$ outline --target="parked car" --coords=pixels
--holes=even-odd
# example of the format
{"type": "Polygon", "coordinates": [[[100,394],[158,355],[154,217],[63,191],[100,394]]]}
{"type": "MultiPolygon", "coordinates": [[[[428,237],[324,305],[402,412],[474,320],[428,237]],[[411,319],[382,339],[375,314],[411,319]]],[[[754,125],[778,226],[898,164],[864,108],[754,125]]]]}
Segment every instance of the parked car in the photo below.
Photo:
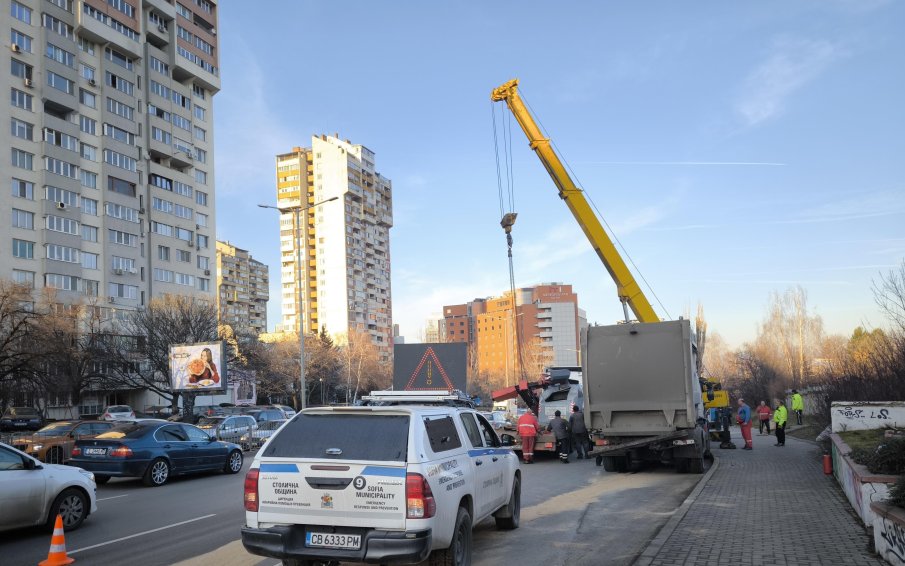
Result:
{"type": "Polygon", "coordinates": [[[69,421],[58,421],[48,425],[31,435],[21,435],[14,438],[11,443],[15,448],[41,461],[53,464],[62,464],[69,459],[75,440],[81,438],[88,438],[107,431],[114,426],[115,422],[107,421],[71,420],[69,421]]]}
{"type": "Polygon", "coordinates": [[[242,436],[240,444],[244,447],[248,446],[248,449],[255,449],[261,447],[272,434],[277,430],[287,421],[285,420],[272,420],[263,422],[253,430],[242,436]]]}
{"type": "Polygon", "coordinates": [[[240,444],[245,451],[251,449],[251,443],[247,440],[243,441],[242,439],[257,429],[257,423],[252,416],[246,415],[235,415],[227,416],[217,416],[203,417],[197,422],[196,426],[209,434],[219,440],[240,444]]]}
{"type": "Polygon", "coordinates": [[[112,406],[108,406],[103,412],[100,417],[101,420],[113,421],[122,420],[131,420],[136,418],[135,412],[129,405],[114,405],[112,406]]]}
{"type": "Polygon", "coordinates": [[[0,430],[4,431],[23,430],[38,430],[44,426],[45,421],[41,414],[35,409],[31,407],[9,407],[0,417],[0,430]]]}
{"type": "Polygon", "coordinates": [[[166,405],[164,406],[147,406],[144,411],[138,416],[145,418],[157,418],[166,419],[173,415],[172,406],[166,405]]]}
{"type": "Polygon", "coordinates": [[[92,439],[76,441],[69,464],[94,472],[97,483],[105,483],[112,477],[141,477],[146,486],[160,486],[166,483],[171,476],[213,470],[222,470],[226,473],[235,474],[241,470],[243,463],[242,449],[238,445],[217,440],[204,431],[190,424],[147,419],[120,423],[110,430],[92,439]]]}
{"type": "Polygon", "coordinates": [[[57,514],[62,516],[64,529],[70,531],[79,527],[90,514],[97,511],[96,496],[96,486],[93,474],[82,469],[54,464],[43,464],[30,456],[8,445],[0,443],[0,530],[43,525],[49,529],[53,528],[57,514]]]}
{"type": "Polygon", "coordinates": [[[491,425],[460,397],[450,395],[415,392],[388,392],[378,396],[379,406],[308,408],[279,429],[256,456],[244,480],[246,523],[241,532],[243,545],[250,553],[284,560],[284,565],[329,562],[418,563],[430,557],[430,564],[462,565],[471,564],[472,526],[493,516],[499,529],[513,529],[519,527],[521,478],[518,459],[510,449],[503,447],[491,425]]]}
{"type": "Polygon", "coordinates": [[[254,407],[243,410],[243,414],[249,415],[255,418],[259,425],[264,422],[275,420],[285,420],[286,417],[282,410],[274,408],[268,408],[254,407]]]}
{"type": "Polygon", "coordinates": [[[290,406],[277,404],[272,406],[273,407],[281,410],[285,415],[285,419],[290,419],[296,415],[297,411],[290,406]]]}
{"type": "Polygon", "coordinates": [[[494,411],[492,412],[487,412],[481,413],[490,423],[495,430],[499,430],[505,427],[509,422],[504,411],[494,411]]]}

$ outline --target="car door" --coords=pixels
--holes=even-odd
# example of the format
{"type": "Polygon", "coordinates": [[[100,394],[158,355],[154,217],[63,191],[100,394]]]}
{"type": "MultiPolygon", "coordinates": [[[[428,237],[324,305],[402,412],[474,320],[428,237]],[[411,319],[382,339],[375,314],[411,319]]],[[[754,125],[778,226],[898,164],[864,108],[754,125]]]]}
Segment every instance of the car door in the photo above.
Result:
{"type": "Polygon", "coordinates": [[[187,435],[180,424],[173,424],[164,426],[157,430],[154,436],[159,446],[168,456],[176,473],[191,471],[198,468],[200,465],[199,456],[192,451],[187,435]]]}
{"type": "Polygon", "coordinates": [[[193,425],[183,424],[182,426],[189,441],[190,448],[195,455],[200,467],[204,469],[219,469],[223,467],[226,457],[226,451],[221,442],[211,441],[212,436],[205,431],[193,425]]]}
{"type": "Polygon", "coordinates": [[[507,502],[511,489],[512,477],[508,472],[510,468],[509,459],[514,459],[515,457],[511,450],[502,447],[498,436],[489,421],[481,415],[475,415],[480,428],[485,451],[485,457],[488,461],[488,467],[491,471],[490,498],[492,502],[492,512],[507,502]]]}
{"type": "Polygon", "coordinates": [[[45,507],[45,475],[43,469],[26,470],[24,457],[16,452],[0,446],[0,529],[34,525],[42,520],[45,507]]]}
{"type": "Polygon", "coordinates": [[[460,420],[466,432],[470,446],[468,453],[470,462],[472,466],[474,475],[474,506],[476,514],[474,521],[475,525],[482,518],[491,512],[494,501],[491,491],[494,470],[489,457],[485,453],[484,441],[479,427],[475,419],[474,413],[464,411],[459,414],[460,420]]]}

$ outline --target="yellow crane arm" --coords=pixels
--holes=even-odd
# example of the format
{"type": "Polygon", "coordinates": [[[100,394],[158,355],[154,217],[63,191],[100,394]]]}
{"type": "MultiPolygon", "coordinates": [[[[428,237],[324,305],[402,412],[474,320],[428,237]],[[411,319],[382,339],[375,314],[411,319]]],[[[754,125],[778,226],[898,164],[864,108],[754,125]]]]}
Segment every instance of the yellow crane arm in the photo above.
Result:
{"type": "Polygon", "coordinates": [[[491,96],[492,101],[505,101],[507,105],[528,138],[530,147],[534,150],[559,190],[559,196],[564,200],[617,286],[618,296],[624,308],[627,304],[641,323],[659,322],[660,320],[590,206],[582,191],[575,185],[563,164],[554,151],[549,139],[545,138],[518,93],[518,79],[514,79],[493,90],[491,96]]]}

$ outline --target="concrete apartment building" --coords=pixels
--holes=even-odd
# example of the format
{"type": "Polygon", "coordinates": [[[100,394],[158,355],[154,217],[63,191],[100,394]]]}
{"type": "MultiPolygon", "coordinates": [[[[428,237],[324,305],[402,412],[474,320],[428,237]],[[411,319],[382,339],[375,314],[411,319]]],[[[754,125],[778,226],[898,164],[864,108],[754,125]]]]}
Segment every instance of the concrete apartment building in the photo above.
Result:
{"type": "Polygon", "coordinates": [[[268,266],[252,258],[248,251],[237,247],[228,242],[216,241],[217,305],[220,324],[230,324],[235,331],[247,330],[259,335],[267,331],[267,302],[269,298],[269,270],[268,266]]]}
{"type": "Polygon", "coordinates": [[[520,378],[522,363],[527,367],[546,366],[580,366],[580,330],[587,326],[585,312],[578,307],[578,299],[571,286],[558,283],[547,283],[516,290],[515,298],[510,291],[499,297],[475,300],[466,304],[445,306],[443,310],[447,342],[468,342],[470,356],[476,356],[472,363],[482,373],[501,377],[509,384],[520,378]],[[521,339],[521,358],[517,345],[521,339]]]}
{"type": "Polygon", "coordinates": [[[301,211],[301,226],[296,226],[294,211],[282,212],[280,217],[282,330],[298,330],[302,318],[307,333],[318,333],[323,327],[333,336],[353,330],[370,335],[383,360],[392,360],[393,332],[390,272],[389,230],[392,226],[392,183],[375,170],[375,154],[365,147],[334,136],[313,136],[311,148],[296,147],[290,152],[276,156],[278,208],[307,207],[334,197],[339,199],[301,211]],[[300,250],[304,259],[301,273],[298,260],[300,250]]]}
{"type": "Polygon", "coordinates": [[[205,0],[10,0],[0,15],[0,34],[9,40],[4,66],[12,72],[0,73],[6,103],[0,105],[0,121],[11,126],[0,130],[2,149],[0,206],[8,222],[0,222],[0,277],[56,289],[65,303],[89,300],[121,312],[147,304],[152,297],[165,293],[199,295],[214,300],[215,207],[212,97],[219,91],[217,36],[217,1],[205,0]]]}

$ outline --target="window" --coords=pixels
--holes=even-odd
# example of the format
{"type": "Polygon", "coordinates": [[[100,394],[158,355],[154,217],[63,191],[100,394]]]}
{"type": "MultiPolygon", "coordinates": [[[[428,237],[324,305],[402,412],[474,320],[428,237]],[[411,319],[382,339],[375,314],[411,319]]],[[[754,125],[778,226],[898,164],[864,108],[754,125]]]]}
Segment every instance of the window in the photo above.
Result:
{"type": "Polygon", "coordinates": [[[148,104],[147,111],[150,116],[155,116],[167,122],[171,121],[170,120],[170,113],[159,108],[151,104],[148,104]]]}
{"type": "Polygon", "coordinates": [[[30,25],[31,23],[32,10],[20,3],[14,0],[11,1],[11,15],[12,17],[30,25]]]}
{"type": "Polygon", "coordinates": [[[108,229],[108,240],[110,243],[128,246],[131,247],[137,247],[137,243],[138,239],[137,235],[117,230],[108,229]]]}
{"type": "Polygon", "coordinates": [[[170,270],[167,270],[159,268],[153,268],[153,277],[155,281],[167,282],[172,283],[174,280],[174,272],[170,270]]]}
{"type": "Polygon", "coordinates": [[[85,252],[81,252],[81,264],[83,268],[88,269],[98,269],[99,254],[85,252]]]}
{"type": "Polygon", "coordinates": [[[169,214],[173,213],[174,206],[172,202],[167,200],[162,199],[157,197],[152,197],[152,207],[156,210],[169,214]]]}
{"type": "Polygon", "coordinates": [[[23,62],[16,59],[11,59],[11,75],[24,79],[31,79],[33,76],[33,67],[23,62]]]}
{"type": "Polygon", "coordinates": [[[34,259],[34,242],[16,239],[13,239],[12,244],[12,251],[14,257],[26,259],[34,259]]]}
{"type": "Polygon", "coordinates": [[[135,135],[127,131],[106,123],[103,126],[104,135],[116,140],[133,146],[135,142],[135,135]]]}
{"type": "Polygon", "coordinates": [[[180,262],[191,263],[191,252],[184,250],[177,250],[177,254],[176,261],[180,262]]]}
{"type": "Polygon", "coordinates": [[[134,108],[114,99],[107,97],[107,110],[117,115],[129,120],[133,120],[134,108]]]}
{"type": "Polygon", "coordinates": [[[460,419],[466,431],[466,433],[473,448],[479,448],[483,447],[482,437],[477,425],[472,414],[464,412],[460,414],[460,419]]]}
{"type": "Polygon", "coordinates": [[[69,67],[74,68],[75,58],[74,54],[55,45],[48,42],[45,53],[47,57],[69,67]]]}
{"type": "Polygon", "coordinates": [[[121,12],[131,19],[134,19],[135,13],[135,9],[132,5],[128,3],[123,0],[107,0],[108,5],[121,12]]]}
{"type": "Polygon", "coordinates": [[[83,197],[81,200],[81,204],[82,212],[85,214],[96,216],[98,215],[98,201],[93,199],[85,198],[83,197]]]}
{"type": "Polygon", "coordinates": [[[45,276],[45,287],[53,288],[62,290],[73,291],[77,291],[79,287],[78,277],[58,274],[47,273],[45,276]]]}
{"type": "Polygon", "coordinates": [[[207,236],[199,234],[197,236],[197,242],[198,246],[202,249],[207,249],[209,246],[208,241],[209,243],[209,239],[208,236],[207,236]]]}
{"type": "Polygon", "coordinates": [[[99,292],[99,288],[100,282],[95,280],[79,279],[79,291],[83,294],[89,296],[98,296],[99,292]]]}
{"type": "Polygon", "coordinates": [[[92,42],[83,38],[84,37],[78,36],[78,46],[80,50],[94,57],[96,50],[97,46],[92,42]]]}
{"type": "Polygon", "coordinates": [[[150,68],[158,73],[169,76],[169,65],[153,56],[149,56],[149,64],[150,68]]]}
{"type": "Polygon", "coordinates": [[[172,99],[175,104],[182,107],[187,109],[191,108],[191,102],[189,97],[185,96],[180,93],[173,90],[172,93],[172,99]]]}
{"type": "Polygon", "coordinates": [[[158,246],[158,259],[165,261],[170,261],[170,248],[166,246],[158,246]]]}
{"type": "Polygon", "coordinates": [[[174,126],[178,127],[187,131],[191,131],[191,123],[189,119],[182,116],[178,114],[173,113],[171,121],[174,126]]]}
{"type": "Polygon", "coordinates": [[[433,453],[439,453],[461,447],[461,443],[453,419],[449,416],[441,417],[424,417],[424,424],[433,453]]]}
{"type": "Polygon", "coordinates": [[[85,187],[93,189],[97,189],[97,174],[81,168],[80,173],[80,177],[81,185],[85,187]]]}
{"type": "Polygon", "coordinates": [[[131,96],[134,91],[134,83],[116,75],[106,70],[105,75],[106,84],[113,87],[122,92],[131,96]]]}
{"type": "Polygon", "coordinates": [[[206,141],[206,131],[196,126],[194,128],[194,137],[199,140],[204,141],[206,141]]]}
{"type": "Polygon", "coordinates": [[[133,70],[133,60],[127,56],[110,47],[105,47],[105,59],[112,62],[117,65],[131,71],[133,70]]]}
{"type": "Polygon", "coordinates": [[[79,250],[76,248],[54,244],[48,244],[46,247],[46,258],[49,260],[66,262],[71,263],[80,263],[79,250]]]}
{"type": "MultiPolygon", "coordinates": [[[[192,145],[188,142],[184,140],[177,137],[173,137],[173,146],[175,150],[183,152],[187,154],[192,155],[194,151],[192,145]]],[[[176,117],[174,114],[174,119],[176,117]]]]}
{"type": "Polygon", "coordinates": [[[71,40],[74,40],[73,27],[53,17],[46,13],[42,13],[42,17],[43,27],[57,33],[62,36],[71,40]]]}
{"type": "Polygon", "coordinates": [[[92,161],[97,161],[97,148],[93,146],[84,143],[80,143],[80,154],[82,158],[92,161]]]}
{"type": "Polygon", "coordinates": [[[11,152],[11,162],[14,167],[16,167],[28,170],[33,170],[33,161],[34,155],[12,147],[11,152]]]}
{"type": "Polygon", "coordinates": [[[11,88],[11,102],[12,106],[30,111],[33,109],[33,96],[14,88],[11,88]]]}
{"type": "Polygon", "coordinates": [[[81,236],[83,241],[92,242],[98,242],[98,228],[88,225],[81,225],[81,236]]]}
{"type": "Polygon", "coordinates": [[[169,100],[171,96],[171,89],[162,84],[157,82],[153,80],[150,80],[150,91],[155,94],[165,99],[169,100]]]}
{"type": "Polygon", "coordinates": [[[172,212],[175,216],[191,220],[193,217],[193,211],[191,208],[176,204],[174,207],[172,212]]]}
{"type": "Polygon", "coordinates": [[[79,224],[77,221],[68,218],[64,218],[50,215],[45,218],[45,226],[48,230],[65,233],[76,235],[80,233],[79,224]]]}
{"type": "Polygon", "coordinates": [[[154,233],[166,236],[173,237],[174,231],[173,226],[159,222],[153,221],[151,224],[151,231],[154,233]]]}
{"type": "Polygon", "coordinates": [[[34,183],[14,178],[12,180],[12,196],[29,200],[34,200],[34,183]]]}
{"type": "Polygon", "coordinates": [[[82,132],[94,135],[96,135],[97,127],[97,121],[82,115],[79,116],[80,129],[82,132]]]}
{"type": "Polygon", "coordinates": [[[197,278],[198,286],[198,290],[203,291],[210,291],[210,279],[204,278],[197,278]]]}
{"type": "Polygon", "coordinates": [[[68,12],[72,12],[72,0],[48,0],[50,3],[55,5],[68,12]]]}
{"type": "Polygon", "coordinates": [[[71,151],[79,151],[79,143],[77,138],[49,128],[44,128],[43,133],[44,141],[71,151]]]}
{"type": "Polygon", "coordinates": [[[159,188],[169,191],[173,191],[173,181],[169,179],[156,174],[151,174],[149,178],[150,184],[159,188]]]}
{"type": "Polygon", "coordinates": [[[175,275],[175,283],[179,285],[188,286],[194,287],[195,283],[195,278],[191,275],[176,272],[175,275]]]}
{"type": "Polygon", "coordinates": [[[210,266],[210,258],[206,256],[197,255],[197,268],[205,270],[209,270],[210,266]]]}
{"type": "Polygon", "coordinates": [[[176,238],[186,241],[191,242],[193,238],[193,231],[176,227],[176,238]]]}
{"type": "Polygon", "coordinates": [[[207,227],[208,225],[208,215],[200,213],[196,213],[195,216],[195,220],[198,225],[203,227],[207,227]]]}
{"type": "Polygon", "coordinates": [[[109,283],[108,288],[108,295],[116,298],[137,299],[138,295],[138,286],[114,283],[109,283]]]}
{"type": "Polygon", "coordinates": [[[130,39],[134,41],[138,41],[138,33],[134,30],[125,25],[116,19],[106,14],[87,4],[83,4],[83,12],[89,16],[101,22],[130,39]]]}
{"type": "Polygon", "coordinates": [[[33,141],[33,125],[31,124],[15,118],[11,118],[11,135],[23,139],[33,141]]]}
{"type": "Polygon", "coordinates": [[[105,209],[106,215],[112,217],[136,223],[140,222],[138,210],[122,205],[107,202],[105,205],[105,209]]]}
{"type": "Polygon", "coordinates": [[[194,177],[196,182],[206,185],[207,183],[207,173],[203,171],[197,169],[196,168],[194,177]]]}
{"type": "Polygon", "coordinates": [[[79,97],[80,103],[91,108],[96,108],[96,95],[84,89],[79,89],[79,97]]]}
{"type": "Polygon", "coordinates": [[[130,171],[135,172],[137,169],[137,161],[133,158],[112,150],[104,149],[104,161],[109,164],[130,171]]]}
{"type": "Polygon", "coordinates": [[[47,85],[68,94],[74,94],[74,85],[72,81],[61,76],[51,71],[47,71],[47,85]]]}
{"type": "Polygon", "coordinates": [[[108,176],[108,190],[133,197],[136,197],[136,184],[110,176],[108,176]]]}
{"type": "Polygon", "coordinates": [[[33,230],[34,228],[34,215],[33,213],[13,208],[12,211],[12,227],[33,230]]]}
{"type": "Polygon", "coordinates": [[[175,180],[172,191],[178,194],[192,198],[193,194],[193,188],[189,185],[175,180]]]}
{"type": "Polygon", "coordinates": [[[87,80],[92,81],[96,80],[96,70],[94,67],[87,65],[83,63],[79,63],[79,70],[80,76],[87,80]]]}
{"type": "Polygon", "coordinates": [[[170,133],[163,130],[152,125],[151,130],[151,137],[153,140],[161,142],[167,145],[172,145],[172,137],[170,133]]]}
{"type": "Polygon", "coordinates": [[[22,52],[32,53],[32,39],[31,37],[20,32],[15,29],[11,29],[11,44],[17,46],[22,52]]]}
{"type": "MultiPolygon", "coordinates": [[[[177,45],[177,53],[182,57],[193,63],[208,72],[214,75],[218,75],[218,69],[214,66],[203,59],[201,57],[179,45],[177,45]]],[[[184,30],[180,26],[177,31],[184,30]]]]}
{"type": "Polygon", "coordinates": [[[78,166],[58,159],[45,156],[44,160],[45,162],[45,170],[63,176],[75,179],[78,179],[78,166]]]}
{"type": "Polygon", "coordinates": [[[196,84],[192,86],[193,96],[202,100],[206,99],[206,90],[201,86],[196,84]]]}
{"type": "Polygon", "coordinates": [[[199,191],[195,191],[195,200],[197,204],[205,206],[208,204],[207,193],[199,191]]]}
{"type": "Polygon", "coordinates": [[[19,270],[14,269],[12,272],[12,278],[16,283],[28,285],[32,289],[34,288],[35,276],[35,272],[19,270]]]}
{"type": "Polygon", "coordinates": [[[196,105],[193,110],[193,114],[196,119],[200,120],[205,121],[205,109],[196,105]]]}

